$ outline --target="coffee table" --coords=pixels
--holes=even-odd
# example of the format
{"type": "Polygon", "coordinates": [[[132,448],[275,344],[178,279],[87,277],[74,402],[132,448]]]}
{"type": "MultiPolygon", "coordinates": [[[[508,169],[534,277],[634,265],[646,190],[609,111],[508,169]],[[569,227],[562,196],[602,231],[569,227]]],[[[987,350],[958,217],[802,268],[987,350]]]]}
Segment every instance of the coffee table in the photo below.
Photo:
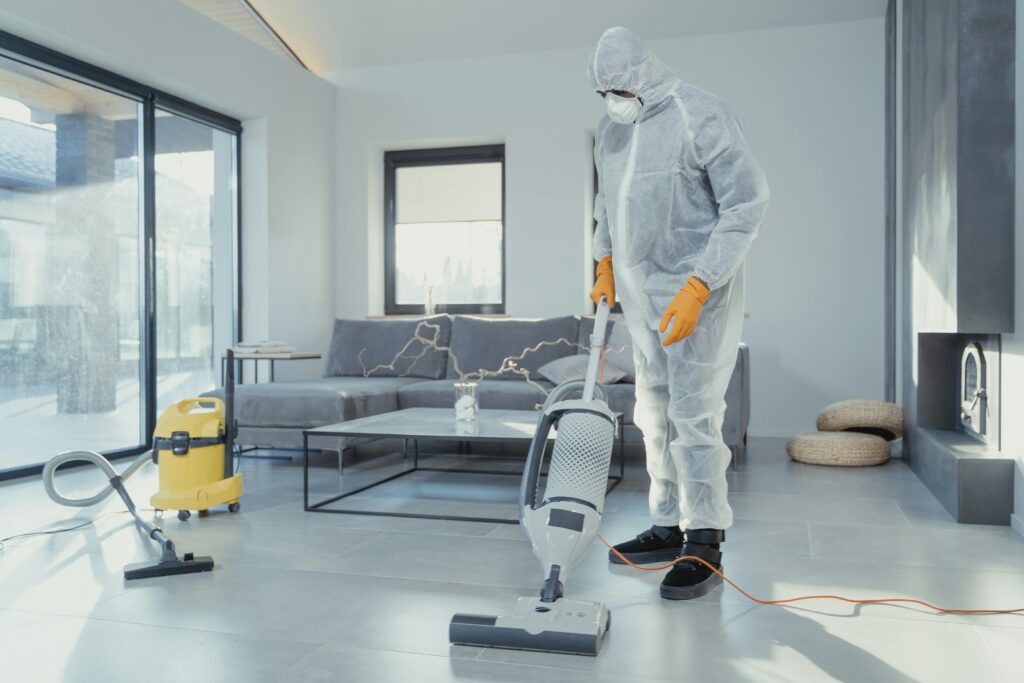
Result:
{"type": "MultiPolygon", "coordinates": [[[[332,424],[303,431],[303,487],[304,509],[309,512],[318,512],[512,524],[518,524],[518,520],[496,518],[327,508],[332,503],[418,471],[521,476],[521,472],[504,472],[491,470],[426,467],[420,465],[419,439],[447,442],[529,443],[533,438],[539,415],[538,411],[481,409],[474,424],[457,423],[453,409],[435,408],[411,408],[332,424]],[[318,502],[309,503],[309,438],[336,436],[382,439],[399,438],[404,440],[403,454],[407,456],[409,441],[413,443],[412,466],[373,482],[318,502]]],[[[622,481],[624,474],[624,455],[621,422],[621,413],[616,413],[617,425],[615,438],[618,455],[618,475],[609,476],[609,492],[622,481]]],[[[343,464],[341,468],[340,477],[344,476],[343,464]]]]}

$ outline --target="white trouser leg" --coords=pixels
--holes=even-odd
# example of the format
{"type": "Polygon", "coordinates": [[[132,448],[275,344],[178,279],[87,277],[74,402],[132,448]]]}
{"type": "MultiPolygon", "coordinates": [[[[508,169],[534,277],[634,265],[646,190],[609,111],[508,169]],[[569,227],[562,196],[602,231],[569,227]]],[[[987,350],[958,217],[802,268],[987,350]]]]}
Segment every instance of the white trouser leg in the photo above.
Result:
{"type": "Polygon", "coordinates": [[[742,325],[743,307],[743,275],[741,271],[713,305],[704,309],[694,333],[683,341],[668,348],[669,400],[668,416],[676,434],[669,445],[669,450],[679,472],[680,526],[685,529],[728,529],[733,523],[732,511],[728,502],[726,473],[732,454],[724,442],[721,431],[726,408],[725,395],[735,366],[742,325]]]}
{"type": "Polygon", "coordinates": [[[642,431],[645,448],[647,470],[650,477],[649,506],[653,523],[660,526],[676,526],[680,523],[679,510],[679,481],[678,470],[669,452],[669,443],[672,437],[668,418],[669,394],[667,356],[661,348],[659,340],[645,324],[630,324],[636,370],[636,402],[634,412],[634,423],[642,431]]]}
{"type": "Polygon", "coordinates": [[[726,408],[724,398],[735,366],[743,315],[743,270],[702,311],[699,323],[691,336],[667,348],[661,346],[659,333],[638,321],[629,323],[637,369],[636,403],[634,421],[644,434],[648,471],[651,477],[650,507],[653,523],[663,526],[679,525],[683,529],[711,528],[724,530],[732,525],[732,512],[728,502],[726,471],[732,455],[720,434],[726,408]]]}
{"type": "MultiPolygon", "coordinates": [[[[650,491],[648,499],[651,521],[660,526],[675,526],[679,524],[679,473],[669,451],[669,443],[672,439],[668,413],[669,403],[669,381],[667,359],[664,353],[654,353],[650,358],[634,353],[637,371],[636,402],[633,420],[643,433],[644,450],[647,460],[647,473],[650,477],[650,491]]],[[[634,348],[636,348],[637,333],[633,333],[634,348]]],[[[643,330],[641,334],[650,335],[649,330],[643,330]]]]}

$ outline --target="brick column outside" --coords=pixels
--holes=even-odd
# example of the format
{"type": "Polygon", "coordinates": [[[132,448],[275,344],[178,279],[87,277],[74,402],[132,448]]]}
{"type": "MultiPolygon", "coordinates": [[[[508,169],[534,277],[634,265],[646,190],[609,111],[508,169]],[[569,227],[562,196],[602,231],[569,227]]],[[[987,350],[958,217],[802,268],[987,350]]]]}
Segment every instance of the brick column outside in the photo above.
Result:
{"type": "Polygon", "coordinates": [[[60,247],[51,250],[49,280],[53,289],[50,300],[59,305],[51,308],[49,328],[54,338],[49,340],[51,356],[58,364],[58,413],[95,413],[115,410],[119,352],[118,309],[118,240],[115,221],[115,143],[113,122],[88,111],[56,116],[56,194],[55,213],[57,232],[54,243],[60,247]]]}

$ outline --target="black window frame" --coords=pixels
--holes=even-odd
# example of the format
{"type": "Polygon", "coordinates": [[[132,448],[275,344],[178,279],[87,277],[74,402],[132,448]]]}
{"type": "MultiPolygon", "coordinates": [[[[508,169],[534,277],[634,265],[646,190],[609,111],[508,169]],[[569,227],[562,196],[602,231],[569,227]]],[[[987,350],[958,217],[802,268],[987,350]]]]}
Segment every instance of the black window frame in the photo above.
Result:
{"type": "Polygon", "coordinates": [[[388,151],[384,153],[384,220],[385,292],[384,315],[408,315],[425,314],[425,304],[397,304],[396,299],[397,292],[395,263],[397,211],[395,197],[397,169],[405,167],[450,165],[491,162],[501,162],[501,221],[502,225],[501,256],[501,302],[497,304],[435,304],[435,312],[457,314],[504,314],[506,310],[506,250],[507,234],[505,216],[505,143],[457,147],[388,151]]]}
{"type": "MultiPolygon", "coordinates": [[[[66,78],[137,101],[142,104],[140,157],[143,173],[140,189],[142,202],[142,241],[140,245],[144,267],[141,274],[144,294],[140,314],[143,355],[141,384],[142,398],[142,434],[145,441],[134,446],[103,452],[110,459],[134,457],[151,449],[150,438],[154,431],[158,414],[156,376],[157,364],[155,243],[156,238],[155,153],[155,112],[157,108],[232,134],[236,136],[235,163],[236,198],[233,267],[234,284],[233,339],[237,340],[242,326],[242,273],[241,262],[242,212],[241,166],[242,130],[241,121],[192,102],[7,32],[0,30],[0,56],[66,78]]],[[[0,469],[0,481],[39,474],[43,468],[43,462],[0,469]]]]}

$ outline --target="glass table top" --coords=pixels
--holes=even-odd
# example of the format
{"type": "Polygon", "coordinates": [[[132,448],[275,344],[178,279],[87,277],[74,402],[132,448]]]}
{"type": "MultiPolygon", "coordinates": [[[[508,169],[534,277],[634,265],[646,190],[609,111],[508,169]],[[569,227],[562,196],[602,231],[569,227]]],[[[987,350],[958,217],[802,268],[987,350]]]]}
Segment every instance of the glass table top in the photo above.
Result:
{"type": "Polygon", "coordinates": [[[406,409],[322,426],[304,431],[311,436],[341,436],[427,438],[466,440],[477,440],[530,441],[535,432],[540,412],[531,410],[480,409],[475,421],[456,421],[453,408],[423,408],[406,409]]]}

